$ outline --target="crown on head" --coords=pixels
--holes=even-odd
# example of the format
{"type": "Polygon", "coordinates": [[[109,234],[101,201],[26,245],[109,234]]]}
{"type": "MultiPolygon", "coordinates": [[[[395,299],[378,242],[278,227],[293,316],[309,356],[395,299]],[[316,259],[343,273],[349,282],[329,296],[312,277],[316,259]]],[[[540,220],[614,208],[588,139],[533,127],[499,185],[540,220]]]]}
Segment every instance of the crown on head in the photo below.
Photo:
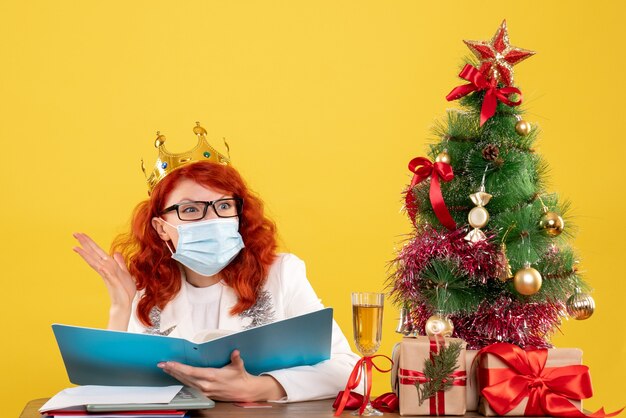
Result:
{"type": "MultiPolygon", "coordinates": [[[[146,177],[150,194],[156,185],[166,176],[173,171],[182,166],[193,162],[202,161],[208,161],[226,165],[230,164],[230,159],[220,153],[208,143],[206,136],[207,132],[197,121],[193,131],[197,138],[197,143],[195,147],[190,150],[180,153],[172,153],[165,148],[165,143],[166,137],[157,130],[157,137],[155,141],[155,146],[159,151],[155,166],[149,177],[146,170],[142,159],[141,167],[146,177]]],[[[227,149],[229,145],[225,142],[227,149]]]]}

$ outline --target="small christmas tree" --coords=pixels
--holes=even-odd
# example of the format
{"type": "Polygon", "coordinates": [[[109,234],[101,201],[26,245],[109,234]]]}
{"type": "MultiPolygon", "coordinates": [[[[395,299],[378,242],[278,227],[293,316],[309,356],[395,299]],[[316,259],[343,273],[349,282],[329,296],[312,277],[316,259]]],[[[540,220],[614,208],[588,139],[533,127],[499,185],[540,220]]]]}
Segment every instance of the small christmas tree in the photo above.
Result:
{"type": "Polygon", "coordinates": [[[477,349],[495,342],[508,342],[524,347],[550,348],[548,338],[567,313],[577,319],[585,319],[593,313],[594,303],[577,269],[577,256],[567,242],[571,237],[571,226],[563,220],[569,206],[547,191],[544,181],[547,165],[533,148],[538,134],[538,128],[523,120],[518,106],[522,100],[521,90],[513,86],[513,66],[535,53],[510,45],[505,21],[490,42],[464,41],[480,63],[468,61],[459,76],[470,82],[452,90],[447,100],[460,100],[462,109],[449,110],[445,121],[436,125],[435,132],[441,142],[431,145],[430,158],[417,157],[408,164],[414,176],[406,192],[406,211],[416,228],[394,261],[390,283],[395,300],[404,310],[400,332],[453,335],[467,341],[469,348],[477,349]]]}

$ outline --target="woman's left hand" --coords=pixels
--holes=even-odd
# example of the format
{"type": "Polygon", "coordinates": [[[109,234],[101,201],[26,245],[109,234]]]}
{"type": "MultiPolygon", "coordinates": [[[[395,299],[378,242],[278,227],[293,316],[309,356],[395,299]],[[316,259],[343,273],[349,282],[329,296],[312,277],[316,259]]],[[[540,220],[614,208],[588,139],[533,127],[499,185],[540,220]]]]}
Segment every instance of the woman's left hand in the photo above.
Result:
{"type": "Polygon", "coordinates": [[[194,367],[171,361],[159,363],[158,366],[185,385],[199,389],[208,397],[214,400],[248,402],[274,400],[278,400],[286,396],[285,390],[274,378],[268,375],[256,376],[250,374],[245,370],[244,363],[238,350],[231,352],[231,363],[221,368],[206,368],[194,367]]]}

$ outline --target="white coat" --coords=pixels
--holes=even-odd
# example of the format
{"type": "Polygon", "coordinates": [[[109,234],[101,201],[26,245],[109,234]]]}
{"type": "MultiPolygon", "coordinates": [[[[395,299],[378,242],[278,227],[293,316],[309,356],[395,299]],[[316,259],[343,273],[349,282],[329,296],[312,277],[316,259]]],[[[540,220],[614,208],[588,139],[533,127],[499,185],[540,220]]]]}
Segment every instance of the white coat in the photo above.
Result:
{"type": "MultiPolygon", "coordinates": [[[[304,262],[292,254],[279,254],[269,270],[267,278],[256,304],[246,311],[238,315],[231,315],[230,311],[237,301],[237,296],[233,289],[223,283],[215,284],[223,286],[219,310],[218,326],[219,330],[239,331],[255,326],[312,312],[324,308],[307,279],[304,262]]],[[[359,357],[352,352],[346,338],[337,324],[333,320],[331,358],[314,366],[302,366],[268,372],[284,387],[287,396],[279,401],[291,402],[320,399],[335,397],[339,391],[343,390],[349,376],[359,357]]],[[[188,302],[186,289],[183,285],[180,292],[167,304],[163,310],[153,309],[151,316],[153,327],[147,328],[136,317],[136,307],[139,297],[135,299],[132,316],[128,328],[130,332],[167,335],[196,341],[203,332],[197,333],[192,329],[191,306],[188,302]]]]}

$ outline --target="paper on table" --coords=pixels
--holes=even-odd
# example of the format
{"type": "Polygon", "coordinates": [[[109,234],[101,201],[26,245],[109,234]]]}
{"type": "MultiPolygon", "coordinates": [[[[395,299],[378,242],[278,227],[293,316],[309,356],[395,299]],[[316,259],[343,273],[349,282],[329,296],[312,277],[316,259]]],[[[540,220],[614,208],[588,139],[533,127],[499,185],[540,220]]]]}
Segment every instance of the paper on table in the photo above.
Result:
{"type": "Polygon", "coordinates": [[[120,386],[104,386],[86,385],[63,390],[54,396],[39,409],[40,412],[90,404],[113,404],[136,403],[161,403],[166,404],[170,402],[178,393],[182,389],[183,385],[176,385],[164,387],[120,386]]]}

